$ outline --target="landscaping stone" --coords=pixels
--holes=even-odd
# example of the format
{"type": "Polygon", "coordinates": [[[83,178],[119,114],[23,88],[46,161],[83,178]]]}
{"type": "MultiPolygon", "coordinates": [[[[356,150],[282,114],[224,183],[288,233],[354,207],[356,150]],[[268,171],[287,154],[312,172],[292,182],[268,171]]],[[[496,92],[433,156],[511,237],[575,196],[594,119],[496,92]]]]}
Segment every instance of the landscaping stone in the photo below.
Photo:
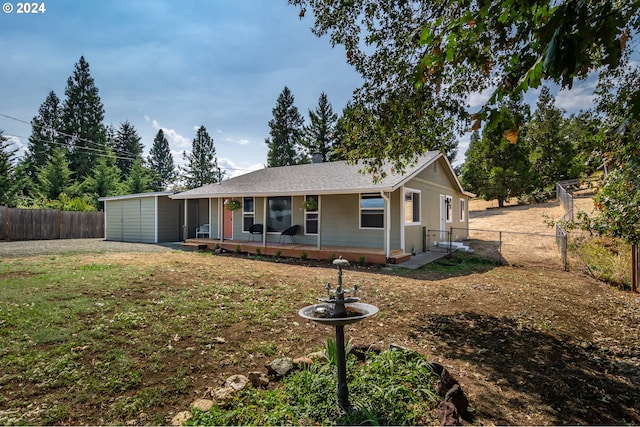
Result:
{"type": "Polygon", "coordinates": [[[194,401],[191,405],[191,409],[195,409],[203,411],[207,411],[212,408],[214,404],[213,400],[207,399],[202,399],[202,398],[194,401]]]}
{"type": "Polygon", "coordinates": [[[174,416],[171,421],[171,425],[174,426],[180,426],[193,417],[192,413],[189,411],[181,411],[174,416]]]}
{"type": "Polygon", "coordinates": [[[256,371],[254,372],[249,372],[248,377],[254,387],[258,388],[261,387],[267,387],[269,383],[269,378],[265,373],[256,371]]]}
{"type": "Polygon", "coordinates": [[[293,368],[293,359],[288,357],[280,358],[273,361],[267,364],[266,367],[269,373],[278,377],[282,377],[288,374],[293,368]]]}
{"type": "Polygon", "coordinates": [[[246,376],[242,375],[234,375],[226,379],[225,385],[226,387],[230,387],[237,391],[243,390],[248,384],[251,381],[246,376]]]}
{"type": "Polygon", "coordinates": [[[211,394],[214,399],[216,404],[221,407],[225,407],[225,406],[229,405],[235,394],[236,390],[232,387],[224,387],[213,390],[211,394]]]}

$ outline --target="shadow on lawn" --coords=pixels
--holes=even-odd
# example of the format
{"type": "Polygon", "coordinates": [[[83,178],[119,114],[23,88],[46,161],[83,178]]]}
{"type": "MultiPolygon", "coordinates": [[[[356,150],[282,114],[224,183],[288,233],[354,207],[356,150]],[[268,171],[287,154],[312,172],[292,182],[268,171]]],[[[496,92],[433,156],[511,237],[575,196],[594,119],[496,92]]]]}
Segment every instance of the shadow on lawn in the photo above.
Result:
{"type": "MultiPolygon", "coordinates": [[[[414,325],[414,340],[421,334],[430,335],[436,344],[435,351],[450,359],[458,359],[478,367],[477,371],[483,373],[487,382],[498,386],[486,388],[487,392],[474,398],[484,401],[474,403],[477,409],[476,416],[499,425],[527,422],[522,420],[515,420],[508,413],[518,412],[526,414],[528,402],[538,402],[542,404],[534,410],[548,408],[546,416],[554,424],[592,424],[607,425],[640,423],[640,388],[629,379],[638,372],[616,372],[617,367],[595,348],[587,348],[563,341],[556,336],[523,326],[516,320],[466,312],[453,315],[430,315],[423,323],[414,325]],[[499,406],[491,403],[507,401],[509,405],[499,406]]],[[[625,355],[617,355],[621,360],[625,355]]]]}

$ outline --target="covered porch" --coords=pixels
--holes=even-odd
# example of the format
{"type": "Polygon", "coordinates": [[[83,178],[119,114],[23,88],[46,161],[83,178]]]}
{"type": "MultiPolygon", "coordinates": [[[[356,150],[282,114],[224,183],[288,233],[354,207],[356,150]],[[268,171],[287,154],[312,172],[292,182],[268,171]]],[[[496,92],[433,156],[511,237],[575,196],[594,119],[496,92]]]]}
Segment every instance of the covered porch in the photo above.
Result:
{"type": "Polygon", "coordinates": [[[385,249],[379,248],[351,247],[324,245],[319,250],[316,245],[268,242],[265,246],[262,242],[242,240],[223,240],[208,238],[191,238],[184,241],[181,246],[186,249],[203,250],[212,250],[221,249],[231,252],[235,252],[295,258],[303,258],[315,260],[329,260],[341,257],[353,263],[379,264],[383,266],[387,263],[396,264],[401,263],[411,258],[411,254],[405,252],[400,249],[391,249],[388,260],[385,254],[385,249]]]}

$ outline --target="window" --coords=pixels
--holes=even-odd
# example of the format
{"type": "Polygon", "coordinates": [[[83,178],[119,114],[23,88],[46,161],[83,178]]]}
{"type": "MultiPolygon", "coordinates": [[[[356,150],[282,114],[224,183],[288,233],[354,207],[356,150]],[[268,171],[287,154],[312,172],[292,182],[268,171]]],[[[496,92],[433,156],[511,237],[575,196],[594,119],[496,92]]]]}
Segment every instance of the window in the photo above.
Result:
{"type": "Polygon", "coordinates": [[[445,197],[445,215],[446,221],[447,223],[452,222],[453,218],[452,213],[453,205],[452,207],[453,201],[453,197],[449,195],[448,195],[446,196],[445,197]]]}
{"type": "Polygon", "coordinates": [[[465,221],[466,205],[466,200],[464,199],[460,199],[460,221],[464,222],[465,221]]]}
{"type": "Polygon", "coordinates": [[[318,209],[318,195],[310,195],[305,197],[305,234],[318,235],[318,222],[319,218],[318,209]]]}
{"type": "Polygon", "coordinates": [[[276,197],[268,197],[267,228],[268,232],[281,232],[292,226],[292,206],[291,197],[285,196],[280,196],[276,197]]]}
{"type": "Polygon", "coordinates": [[[360,197],[360,228],[384,228],[384,200],[380,194],[362,194],[360,197]]]}
{"type": "Polygon", "coordinates": [[[245,197],[243,200],[243,231],[248,232],[250,227],[254,224],[254,217],[255,213],[254,204],[254,197],[245,197]]]}
{"type": "Polygon", "coordinates": [[[405,189],[404,198],[405,220],[405,224],[420,224],[420,192],[416,190],[405,189]]]}

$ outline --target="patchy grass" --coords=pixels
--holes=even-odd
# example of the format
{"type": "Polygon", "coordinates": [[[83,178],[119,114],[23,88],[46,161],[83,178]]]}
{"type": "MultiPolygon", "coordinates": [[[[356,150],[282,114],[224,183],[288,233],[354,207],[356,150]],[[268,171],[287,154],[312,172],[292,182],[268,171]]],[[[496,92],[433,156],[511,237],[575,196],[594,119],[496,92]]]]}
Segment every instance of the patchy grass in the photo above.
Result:
{"type": "Polygon", "coordinates": [[[632,270],[631,255],[631,246],[623,241],[619,239],[604,237],[594,237],[582,236],[573,241],[569,246],[569,250],[579,257],[583,264],[591,275],[597,279],[614,285],[626,290],[631,289],[631,274],[632,270]]]}

